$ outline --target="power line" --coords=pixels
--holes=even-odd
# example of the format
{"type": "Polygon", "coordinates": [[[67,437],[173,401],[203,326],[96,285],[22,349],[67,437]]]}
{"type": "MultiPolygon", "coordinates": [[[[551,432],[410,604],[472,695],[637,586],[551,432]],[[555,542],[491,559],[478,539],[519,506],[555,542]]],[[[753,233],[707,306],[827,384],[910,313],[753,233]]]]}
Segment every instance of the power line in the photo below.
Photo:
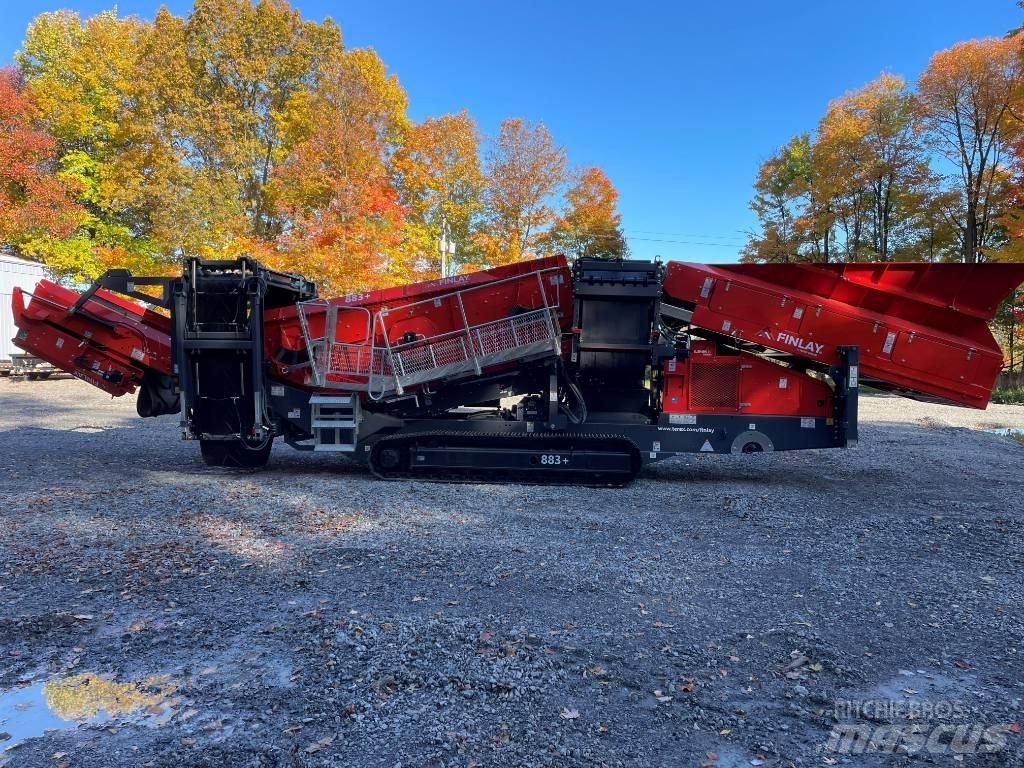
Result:
{"type": "Polygon", "coordinates": [[[626,228],[625,231],[635,232],[640,234],[692,238],[703,238],[715,240],[745,240],[746,236],[741,234],[733,235],[719,235],[656,231],[642,230],[630,228],[626,228]]]}
{"type": "Polygon", "coordinates": [[[599,237],[620,235],[627,240],[651,242],[672,243],[726,247],[741,247],[748,239],[744,236],[726,236],[693,234],[659,231],[642,230],[625,228],[621,229],[609,227],[610,228],[595,228],[580,230],[576,230],[574,234],[599,237]],[[643,237],[637,235],[664,235],[671,236],[672,239],[666,239],[643,237]],[[689,239],[674,239],[676,238],[702,238],[701,242],[689,239]],[[707,240],[715,240],[724,241],[731,240],[734,242],[707,242],[707,240]],[[626,234],[631,232],[639,234],[636,235],[626,234]]]}
{"type": "MultiPolygon", "coordinates": [[[[641,237],[624,234],[615,229],[590,229],[586,230],[576,230],[573,234],[577,236],[604,237],[620,236],[628,242],[648,242],[657,243],[729,248],[738,250],[742,248],[745,242],[735,242],[729,243],[700,241],[696,240],[641,237]]],[[[700,237],[695,235],[691,237],[700,237]]]]}
{"type": "Polygon", "coordinates": [[[743,247],[741,243],[715,243],[683,240],[627,237],[623,238],[631,242],[635,241],[674,244],[730,248],[738,250],[743,247]]]}

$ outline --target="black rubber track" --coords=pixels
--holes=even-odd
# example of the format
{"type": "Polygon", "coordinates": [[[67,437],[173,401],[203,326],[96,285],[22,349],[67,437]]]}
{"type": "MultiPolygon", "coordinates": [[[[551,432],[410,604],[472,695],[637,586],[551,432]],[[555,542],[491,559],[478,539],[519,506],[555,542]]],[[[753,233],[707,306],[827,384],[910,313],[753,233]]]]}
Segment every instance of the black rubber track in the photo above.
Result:
{"type": "Polygon", "coordinates": [[[608,434],[552,433],[504,434],[451,431],[410,432],[383,437],[374,443],[369,454],[368,464],[375,477],[387,480],[419,480],[431,482],[458,483],[496,482],[537,485],[579,485],[593,487],[622,487],[632,482],[642,467],[640,452],[635,443],[624,435],[608,434]],[[409,449],[417,445],[429,445],[433,447],[546,450],[601,451],[620,453],[629,456],[629,473],[618,472],[549,470],[542,467],[501,471],[455,468],[417,470],[408,465],[409,449]],[[387,450],[397,450],[403,459],[396,468],[385,468],[380,456],[387,450]]]}

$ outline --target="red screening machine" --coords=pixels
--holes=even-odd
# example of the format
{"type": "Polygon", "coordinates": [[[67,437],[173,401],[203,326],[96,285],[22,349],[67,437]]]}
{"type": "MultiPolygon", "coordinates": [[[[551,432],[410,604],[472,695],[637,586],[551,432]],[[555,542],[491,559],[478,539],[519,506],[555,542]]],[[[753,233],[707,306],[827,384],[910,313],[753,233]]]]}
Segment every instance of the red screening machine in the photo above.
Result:
{"type": "Polygon", "coordinates": [[[544,259],[380,291],[323,300],[311,282],[244,258],[231,261],[187,260],[180,278],[140,278],[123,271],[109,271],[81,295],[46,280],[12,297],[19,347],[116,396],[137,391],[140,416],[180,413],[183,437],[198,440],[207,464],[255,468],[267,462],[275,437],[300,450],[347,453],[384,478],[471,479],[622,484],[633,478],[646,463],[689,452],[726,453],[848,447],[857,441],[857,388],[862,382],[909,397],[984,409],[1004,359],[987,325],[1002,300],[1024,281],[1024,264],[709,265],[668,262],[544,259]],[[139,288],[160,288],[158,299],[139,288]]]}

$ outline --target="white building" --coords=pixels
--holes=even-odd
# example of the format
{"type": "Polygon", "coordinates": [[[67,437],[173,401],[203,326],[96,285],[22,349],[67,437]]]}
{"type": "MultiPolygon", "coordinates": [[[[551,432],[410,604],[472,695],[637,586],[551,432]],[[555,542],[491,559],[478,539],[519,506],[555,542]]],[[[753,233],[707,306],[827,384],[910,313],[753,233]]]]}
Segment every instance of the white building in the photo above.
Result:
{"type": "Polygon", "coordinates": [[[17,333],[11,305],[13,289],[19,287],[31,291],[39,280],[50,276],[41,264],[14,257],[0,251],[0,368],[7,369],[11,364],[11,355],[21,353],[20,349],[15,346],[12,340],[17,333]]]}

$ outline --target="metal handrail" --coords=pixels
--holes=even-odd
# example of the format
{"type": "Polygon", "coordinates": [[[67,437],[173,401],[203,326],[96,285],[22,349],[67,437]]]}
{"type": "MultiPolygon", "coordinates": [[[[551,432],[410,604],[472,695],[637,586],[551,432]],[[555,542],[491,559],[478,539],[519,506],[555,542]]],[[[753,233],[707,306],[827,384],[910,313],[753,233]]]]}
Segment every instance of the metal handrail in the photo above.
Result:
{"type": "MultiPolygon", "coordinates": [[[[404,394],[403,383],[421,383],[431,380],[431,371],[439,378],[470,370],[479,375],[483,366],[505,359],[516,359],[508,354],[543,341],[556,353],[560,350],[560,334],[544,281],[544,275],[558,272],[560,268],[548,268],[462,289],[403,305],[394,309],[384,307],[373,313],[364,307],[339,306],[317,300],[302,303],[323,305],[327,314],[324,336],[312,340],[304,306],[299,306],[300,323],[318,386],[332,386],[327,377],[332,374],[367,378],[366,390],[372,399],[377,400],[387,394],[389,381],[398,395],[404,394]],[[540,306],[512,317],[500,318],[471,326],[466,313],[463,295],[502,284],[531,279],[538,280],[540,306]],[[437,335],[395,345],[390,341],[386,320],[389,314],[430,303],[439,306],[441,301],[455,301],[463,326],[437,335]],[[368,331],[363,343],[335,342],[337,311],[363,310],[369,316],[368,331]],[[543,319],[544,334],[533,339],[525,327],[543,319]],[[344,370],[335,367],[335,352],[344,350],[343,358],[356,362],[344,370]],[[444,349],[453,339],[460,339],[456,348],[444,349]],[[424,366],[413,358],[416,351],[423,355],[424,366]],[[503,332],[508,334],[508,343],[499,341],[503,332]],[[375,343],[379,336],[383,344],[375,343]]],[[[351,386],[350,382],[333,386],[351,386]]]]}

